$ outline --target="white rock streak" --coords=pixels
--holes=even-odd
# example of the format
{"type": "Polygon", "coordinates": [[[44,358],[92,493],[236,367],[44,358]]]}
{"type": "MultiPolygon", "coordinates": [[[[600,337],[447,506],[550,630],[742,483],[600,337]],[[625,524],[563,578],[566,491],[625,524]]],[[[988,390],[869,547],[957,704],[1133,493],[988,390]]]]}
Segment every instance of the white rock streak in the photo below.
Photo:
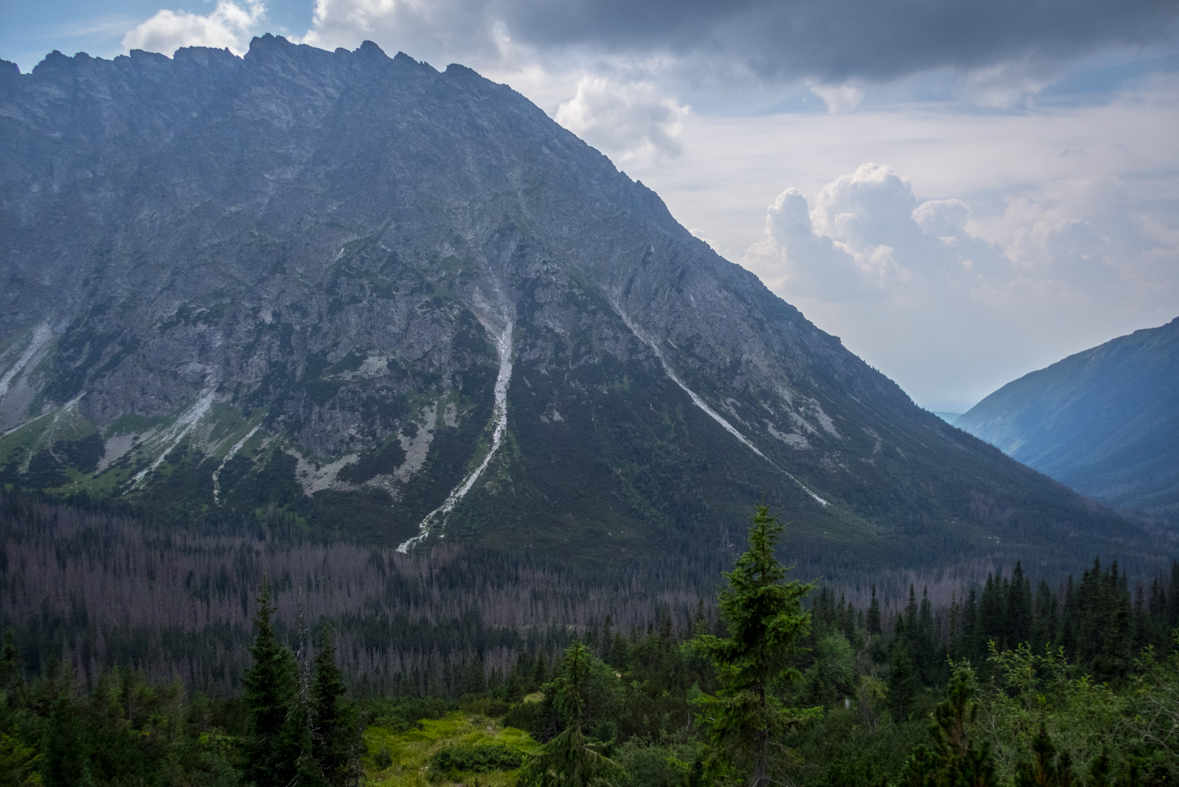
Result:
{"type": "Polygon", "coordinates": [[[779,467],[767,457],[747,438],[735,427],[706,403],[702,398],[688,387],[671,368],[658,344],[645,335],[641,328],[632,322],[617,304],[612,304],[616,312],[635,336],[653,350],[668,377],[680,387],[690,397],[694,404],[713,419],[723,428],[762,459],[791,479],[820,505],[827,506],[828,502],[814,492],[790,473],[779,467]]]}
{"type": "Polygon", "coordinates": [[[261,428],[261,424],[258,424],[233,446],[223,460],[212,474],[213,486],[213,495],[215,504],[220,506],[219,495],[219,476],[222,470],[225,466],[236,454],[257,432],[261,428]]]}
{"type": "Polygon", "coordinates": [[[506,398],[512,370],[512,322],[508,321],[502,333],[496,342],[500,363],[499,370],[494,390],[495,401],[493,419],[495,424],[490,448],[478,467],[471,472],[450,494],[442,504],[423,519],[419,526],[419,533],[398,546],[397,551],[404,554],[427,537],[432,526],[436,524],[444,524],[447,516],[458,502],[469,492],[487,467],[500,446],[506,426],[507,410],[506,398]]]}
{"type": "Polygon", "coordinates": [[[33,357],[45,344],[51,337],[52,333],[47,323],[41,325],[36,328],[29,344],[13,366],[0,379],[0,399],[6,395],[12,383],[33,357]]]}
{"type": "Polygon", "coordinates": [[[162,463],[169,452],[175,447],[193,430],[209,411],[212,406],[217,384],[215,379],[194,405],[182,413],[175,423],[160,435],[156,442],[163,447],[151,465],[138,473],[134,478],[133,488],[139,484],[147,474],[155,470],[162,463]]]}

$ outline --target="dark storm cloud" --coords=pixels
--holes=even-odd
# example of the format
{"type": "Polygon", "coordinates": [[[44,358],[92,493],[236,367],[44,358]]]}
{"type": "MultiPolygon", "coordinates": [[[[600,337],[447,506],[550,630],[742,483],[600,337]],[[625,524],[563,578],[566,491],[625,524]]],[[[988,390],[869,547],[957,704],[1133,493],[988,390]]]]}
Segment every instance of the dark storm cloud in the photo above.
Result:
{"type": "Polygon", "coordinates": [[[1175,32],[1179,3],[1174,0],[1006,0],[743,0],[525,0],[511,3],[491,1],[492,15],[504,19],[514,37],[540,47],[582,45],[618,52],[647,52],[654,48],[681,54],[711,53],[742,62],[764,77],[806,75],[834,83],[853,77],[880,81],[942,66],[966,70],[1012,61],[1052,64],[1112,46],[1155,43],[1169,38],[1175,32]]]}

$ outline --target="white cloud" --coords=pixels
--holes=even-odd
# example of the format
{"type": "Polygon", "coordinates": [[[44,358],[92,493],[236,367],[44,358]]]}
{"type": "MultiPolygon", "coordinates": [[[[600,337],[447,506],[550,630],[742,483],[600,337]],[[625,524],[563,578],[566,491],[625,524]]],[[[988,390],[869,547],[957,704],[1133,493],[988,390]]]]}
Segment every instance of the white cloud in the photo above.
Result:
{"type": "Polygon", "coordinates": [[[245,52],[254,33],[265,18],[266,8],[262,0],[247,0],[244,6],[228,0],[221,0],[208,16],[179,11],[162,10],[127,33],[121,42],[125,50],[138,49],[172,55],[178,47],[203,46],[217,48],[227,48],[240,55],[245,52]]]}
{"type": "Polygon", "coordinates": [[[996,370],[1021,359],[1027,372],[1068,353],[1048,348],[1064,346],[1075,352],[1093,344],[1094,325],[1140,320],[1144,312],[1158,314],[1157,325],[1179,310],[1179,244],[1175,233],[1142,221],[1126,188],[1115,179],[1073,180],[1036,199],[1012,198],[1003,221],[1013,226],[1006,246],[972,231],[971,207],[960,199],[918,200],[909,182],[885,166],[865,164],[821,188],[812,207],[797,189],[784,190],[767,210],[764,239],[750,246],[740,262],[825,328],[841,334],[847,344],[929,404],[963,407],[1017,375],[996,370]]]}
{"type": "Polygon", "coordinates": [[[839,114],[849,112],[855,109],[863,99],[865,94],[863,90],[847,82],[839,84],[826,84],[809,78],[805,84],[814,94],[822,98],[831,114],[839,114]]]}
{"type": "Polygon", "coordinates": [[[690,234],[707,244],[713,251],[720,255],[724,256],[725,250],[710,238],[708,236],[703,230],[697,229],[689,229],[690,234]]]}
{"type": "Polygon", "coordinates": [[[830,237],[816,232],[813,226],[805,197],[795,189],[788,189],[767,209],[765,238],[747,250],[742,261],[743,265],[758,274],[769,287],[783,296],[804,293],[829,300],[842,300],[859,297],[862,293],[862,274],[860,261],[830,237]]]}
{"type": "Polygon", "coordinates": [[[776,260],[780,267],[778,274],[768,273],[786,295],[837,300],[870,297],[911,297],[947,281],[966,281],[985,271],[992,273],[1008,266],[1002,249],[966,231],[970,208],[959,200],[935,200],[918,203],[910,183],[885,166],[869,163],[825,186],[816,197],[813,210],[799,191],[788,188],[767,210],[765,239],[751,247],[743,261],[751,269],[770,272],[776,260]]]}
{"type": "Polygon", "coordinates": [[[683,151],[681,137],[684,119],[690,114],[690,107],[680,105],[675,98],[662,95],[654,84],[647,82],[623,83],[597,76],[586,76],[579,82],[575,96],[558,107],[554,120],[605,152],[619,164],[646,163],[680,156],[683,151]]]}
{"type": "Polygon", "coordinates": [[[479,69],[511,42],[508,31],[487,13],[486,3],[481,0],[316,0],[312,28],[302,39],[303,43],[329,49],[339,46],[353,48],[367,38],[392,51],[402,50],[416,58],[432,61],[435,66],[444,67],[454,60],[479,69]]]}
{"type": "Polygon", "coordinates": [[[959,80],[959,88],[964,95],[980,106],[998,109],[1009,109],[1021,106],[1030,106],[1037,94],[1060,79],[1061,75],[1059,71],[1042,63],[1024,60],[1017,62],[1005,62],[971,70],[962,75],[959,80]]]}

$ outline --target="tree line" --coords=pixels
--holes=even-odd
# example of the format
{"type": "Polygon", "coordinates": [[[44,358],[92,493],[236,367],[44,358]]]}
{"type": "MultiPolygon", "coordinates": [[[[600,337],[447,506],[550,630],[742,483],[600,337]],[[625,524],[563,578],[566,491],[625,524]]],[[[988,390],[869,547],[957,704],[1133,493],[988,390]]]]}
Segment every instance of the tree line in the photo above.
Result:
{"type": "Polygon", "coordinates": [[[568,649],[538,705],[514,704],[504,717],[546,742],[543,756],[523,767],[521,784],[676,785],[915,785],[1111,786],[1179,785],[1179,624],[1174,613],[1179,594],[1179,563],[1151,583],[1149,595],[1129,593],[1125,576],[1096,562],[1077,584],[1067,580],[1057,601],[1036,592],[1019,566],[1010,577],[991,577],[982,590],[939,610],[911,591],[908,605],[889,620],[876,600],[860,611],[821,588],[808,612],[800,600],[813,587],[790,581],[765,544],[778,533],[766,511],[759,509],[747,552],[729,573],[714,626],[702,617],[687,638],[676,638],[666,626],[642,637],[595,636],[568,649]]]}
{"type": "MultiPolygon", "coordinates": [[[[764,784],[769,780],[806,785],[995,784],[1164,785],[1179,779],[1179,563],[1143,584],[1102,563],[1055,585],[1026,575],[1021,564],[939,604],[911,584],[904,605],[889,608],[871,588],[858,608],[841,591],[790,581],[776,555],[777,525],[765,509],[758,510],[747,551],[736,558],[715,601],[655,600],[647,620],[605,614],[578,627],[553,627],[514,640],[511,651],[469,644],[382,684],[344,670],[359,642],[322,634],[323,618],[295,609],[290,624],[282,624],[276,588],[295,586],[286,575],[253,588],[242,671],[212,692],[125,666],[100,668],[84,680],[69,659],[25,657],[14,627],[0,652],[0,771],[10,783],[91,783],[200,784],[343,783],[379,766],[380,754],[357,747],[358,730],[367,723],[400,730],[454,708],[479,709],[529,733],[545,745],[540,757],[520,762],[482,752],[450,752],[438,766],[518,767],[523,784],[683,785],[764,784]],[[569,782],[570,767],[586,780],[569,782]]],[[[453,568],[454,552],[409,564],[437,588],[471,587],[453,568]]],[[[127,569],[127,562],[80,545],[97,534],[81,529],[61,559],[127,569]]],[[[483,638],[475,618],[454,629],[456,643],[470,631],[483,638]]],[[[423,586],[386,579],[410,598],[423,586]]],[[[193,546],[173,534],[172,551],[193,546]]],[[[554,603],[553,620],[570,610],[554,603]]]]}

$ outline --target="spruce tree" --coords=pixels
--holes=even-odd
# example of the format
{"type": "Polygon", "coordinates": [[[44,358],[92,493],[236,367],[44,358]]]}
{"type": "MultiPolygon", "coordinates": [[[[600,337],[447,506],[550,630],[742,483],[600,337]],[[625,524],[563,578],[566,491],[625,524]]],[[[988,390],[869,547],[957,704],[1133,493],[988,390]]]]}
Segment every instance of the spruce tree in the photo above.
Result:
{"type": "Polygon", "coordinates": [[[1041,722],[1038,733],[1031,741],[1031,758],[1022,762],[1017,766],[1014,787],[1071,787],[1073,780],[1069,755],[1067,751],[1058,756],[1055,748],[1043,722],[1041,722]]]}
{"type": "Polygon", "coordinates": [[[926,685],[933,685],[936,681],[937,675],[944,660],[938,658],[939,645],[936,627],[932,612],[932,606],[929,600],[927,588],[924,588],[914,639],[914,655],[922,681],[926,685]]]}
{"type": "Polygon", "coordinates": [[[711,658],[717,669],[721,687],[715,696],[702,697],[703,720],[711,735],[713,765],[726,768],[748,769],[747,786],[760,787],[773,783],[770,748],[792,724],[821,713],[820,707],[805,710],[785,708],[778,694],[800,675],[790,662],[810,627],[810,615],[802,609],[802,599],[814,586],[785,580],[788,569],[777,560],[774,549],[783,527],[765,505],[757,505],[749,535],[750,549],[737,559],[734,569],[724,575],[728,585],[721,591],[718,605],[720,617],[726,625],[729,637],[703,636],[694,639],[695,646],[711,658]]]}
{"type": "Polygon", "coordinates": [[[347,701],[342,672],[335,662],[336,649],[332,641],[332,633],[330,627],[323,630],[314,661],[314,680],[311,691],[311,714],[314,733],[312,747],[312,752],[326,783],[332,787],[341,787],[348,783],[359,741],[358,719],[355,705],[347,701]]]}
{"type": "Polygon", "coordinates": [[[972,735],[977,720],[978,704],[975,700],[976,684],[974,672],[969,666],[958,665],[946,689],[946,698],[934,710],[929,730],[933,740],[933,746],[919,745],[903,768],[900,782],[925,787],[997,787],[994,759],[987,744],[976,745],[972,735]]]}
{"type": "Polygon", "coordinates": [[[980,629],[978,601],[976,589],[971,587],[963,607],[962,615],[963,619],[962,628],[961,651],[960,655],[965,657],[972,661],[983,659],[983,648],[980,629]]]}
{"type": "Polygon", "coordinates": [[[246,757],[243,764],[246,780],[260,787],[285,786],[295,782],[300,774],[299,761],[302,755],[299,739],[302,726],[297,699],[297,668],[293,652],[278,641],[273,626],[274,609],[269,584],[264,581],[258,601],[258,611],[255,619],[256,639],[250,650],[254,663],[243,677],[243,704],[246,710],[249,734],[244,746],[246,757]]]}
{"type": "Polygon", "coordinates": [[[1032,609],[1030,582],[1024,575],[1021,564],[1018,560],[1005,598],[1003,643],[1005,647],[1013,649],[1022,643],[1029,641],[1031,635],[1032,609]]]}
{"type": "Polygon", "coordinates": [[[894,721],[903,723],[908,717],[910,709],[920,687],[919,671],[914,655],[913,648],[907,632],[899,625],[904,621],[903,616],[898,616],[898,630],[889,653],[888,694],[889,705],[894,721]]]}
{"type": "Polygon", "coordinates": [[[880,606],[877,598],[876,587],[873,583],[871,593],[871,599],[867,617],[867,627],[869,635],[879,635],[883,633],[880,606]]]}
{"type": "Polygon", "coordinates": [[[41,755],[40,772],[46,787],[72,787],[90,778],[84,742],[80,733],[80,725],[74,704],[69,695],[64,690],[52,701],[41,744],[41,755]]]}
{"type": "Polygon", "coordinates": [[[569,648],[557,668],[557,674],[550,688],[555,690],[554,703],[557,713],[570,719],[565,729],[542,747],[541,751],[529,759],[520,771],[519,782],[527,787],[604,787],[624,775],[623,769],[602,753],[607,744],[589,740],[585,732],[587,701],[587,692],[594,668],[603,666],[582,643],[578,642],[569,648]]]}

